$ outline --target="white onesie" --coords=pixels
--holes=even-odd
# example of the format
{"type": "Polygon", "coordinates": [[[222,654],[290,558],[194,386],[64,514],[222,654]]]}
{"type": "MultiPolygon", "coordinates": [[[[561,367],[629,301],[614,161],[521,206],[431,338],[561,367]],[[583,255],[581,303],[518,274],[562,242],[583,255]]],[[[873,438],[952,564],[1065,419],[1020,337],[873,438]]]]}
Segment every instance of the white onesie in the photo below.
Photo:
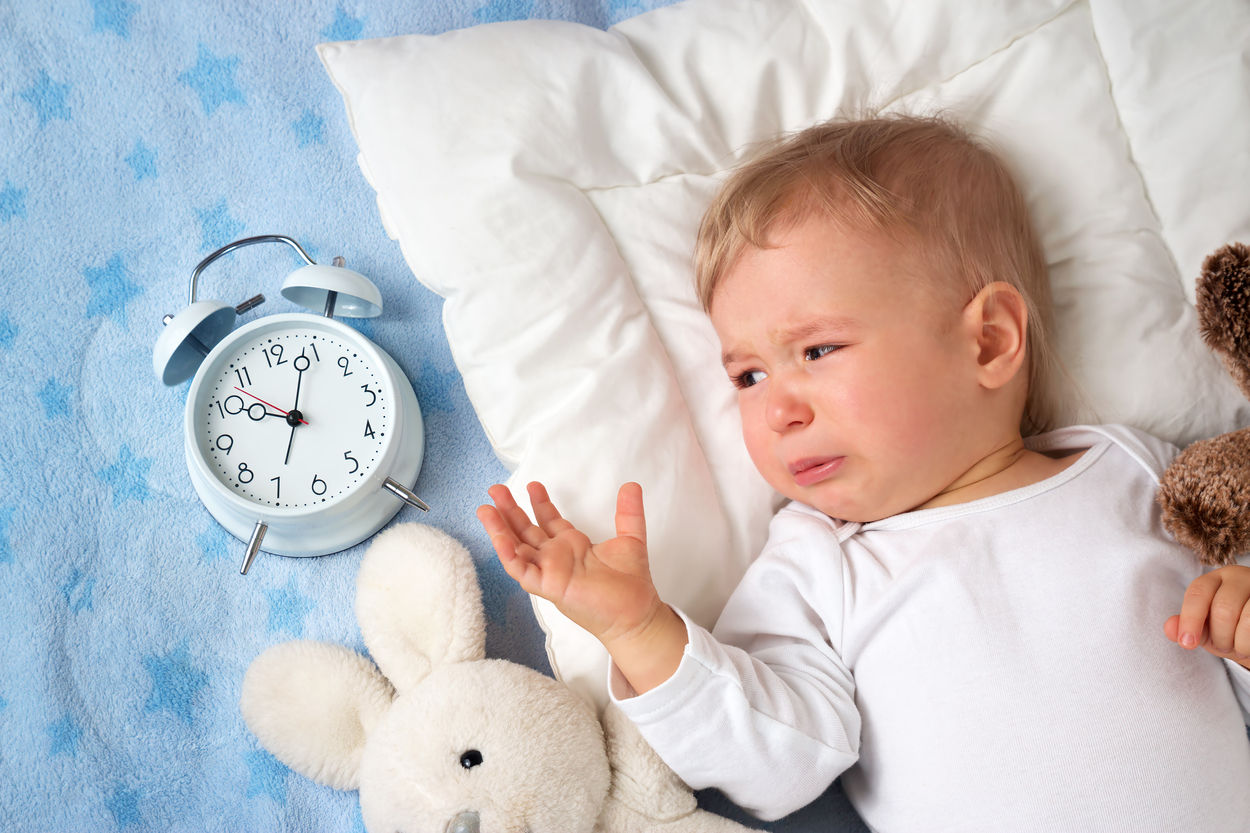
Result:
{"type": "Polygon", "coordinates": [[[1195,556],[1164,532],[1155,498],[1159,475],[1177,451],[1171,445],[1123,426],[1067,428],[1028,441],[1039,452],[1088,449],[1073,465],[1043,482],[975,502],[907,513],[864,525],[838,522],[795,502],[774,517],[767,546],[735,591],[712,635],[687,621],[689,643],[678,671],[665,684],[637,697],[613,668],[611,694],[667,763],[694,788],[715,787],[765,820],[780,817],[815,799],[842,773],[845,793],[868,825],[876,831],[1191,831],[1243,833],[1250,830],[1250,671],[1200,650],[1184,651],[1163,636],[1164,621],[1179,610],[1186,586],[1203,571],[1195,556]]]}

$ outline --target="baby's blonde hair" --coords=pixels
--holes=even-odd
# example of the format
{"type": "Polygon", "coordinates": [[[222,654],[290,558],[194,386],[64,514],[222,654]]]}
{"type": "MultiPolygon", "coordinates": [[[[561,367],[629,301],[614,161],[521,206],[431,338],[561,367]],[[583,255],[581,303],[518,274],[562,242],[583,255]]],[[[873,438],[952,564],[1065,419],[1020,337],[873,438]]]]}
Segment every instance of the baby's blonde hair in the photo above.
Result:
{"type": "Polygon", "coordinates": [[[774,233],[794,226],[818,211],[853,228],[884,231],[923,245],[927,271],[947,277],[950,290],[962,291],[965,302],[990,283],[1004,280],[1022,294],[1028,309],[1026,358],[1029,396],[1021,427],[1026,435],[1051,428],[1052,417],[1047,403],[1053,364],[1050,342],[1051,298],[1047,268],[1022,195],[1002,161],[961,128],[939,117],[890,116],[823,123],[771,143],[731,174],[704,215],[697,237],[695,262],[698,296],[705,310],[710,310],[718,284],[746,247],[767,248],[774,233]]]}

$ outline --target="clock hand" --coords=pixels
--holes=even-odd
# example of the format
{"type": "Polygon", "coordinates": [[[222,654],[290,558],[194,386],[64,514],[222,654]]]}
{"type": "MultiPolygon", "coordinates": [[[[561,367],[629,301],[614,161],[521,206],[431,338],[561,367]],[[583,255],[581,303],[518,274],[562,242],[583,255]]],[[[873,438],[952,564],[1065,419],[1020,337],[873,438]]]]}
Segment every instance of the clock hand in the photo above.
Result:
{"type": "MultiPolygon", "coordinates": [[[[268,407],[272,408],[284,417],[290,418],[291,412],[286,411],[247,391],[234,385],[234,389],[242,393],[255,399],[268,407]]],[[[300,416],[297,421],[306,425],[307,421],[300,416]]]]}
{"type": "MultiPolygon", "coordinates": [[[[303,354],[294,361],[293,365],[297,372],[297,382],[293,406],[290,413],[299,418],[299,422],[304,422],[302,416],[298,410],[298,406],[303,373],[310,365],[309,361],[303,354]],[[299,359],[304,359],[304,363],[303,367],[300,366],[299,359]]],[[[291,427],[286,454],[284,460],[284,465],[288,464],[296,428],[297,424],[293,419],[288,418],[291,427]]]]}

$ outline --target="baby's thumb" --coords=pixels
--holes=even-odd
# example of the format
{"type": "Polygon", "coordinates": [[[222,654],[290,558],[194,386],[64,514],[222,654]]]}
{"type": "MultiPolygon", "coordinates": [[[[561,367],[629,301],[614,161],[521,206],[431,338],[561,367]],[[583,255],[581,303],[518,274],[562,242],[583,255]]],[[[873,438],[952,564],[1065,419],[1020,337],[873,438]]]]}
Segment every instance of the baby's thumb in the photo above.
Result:
{"type": "Polygon", "coordinates": [[[631,537],[646,545],[646,529],[643,505],[642,487],[636,482],[630,482],[621,486],[618,494],[615,520],[617,537],[631,537]]]}

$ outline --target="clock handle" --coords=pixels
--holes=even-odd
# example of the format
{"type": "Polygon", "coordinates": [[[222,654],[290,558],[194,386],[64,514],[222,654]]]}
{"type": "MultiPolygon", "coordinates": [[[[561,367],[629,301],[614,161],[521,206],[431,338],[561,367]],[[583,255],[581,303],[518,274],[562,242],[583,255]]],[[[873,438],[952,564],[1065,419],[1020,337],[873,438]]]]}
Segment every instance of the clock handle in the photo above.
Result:
{"type": "Polygon", "coordinates": [[[415,493],[402,484],[392,478],[387,477],[383,484],[383,487],[407,503],[423,511],[429,511],[429,506],[422,501],[415,493]]]}
{"type": "Polygon", "coordinates": [[[261,543],[267,530],[267,525],[262,521],[257,521],[248,544],[243,563],[240,572],[241,575],[246,575],[255,557],[260,549],[261,543]]]}

